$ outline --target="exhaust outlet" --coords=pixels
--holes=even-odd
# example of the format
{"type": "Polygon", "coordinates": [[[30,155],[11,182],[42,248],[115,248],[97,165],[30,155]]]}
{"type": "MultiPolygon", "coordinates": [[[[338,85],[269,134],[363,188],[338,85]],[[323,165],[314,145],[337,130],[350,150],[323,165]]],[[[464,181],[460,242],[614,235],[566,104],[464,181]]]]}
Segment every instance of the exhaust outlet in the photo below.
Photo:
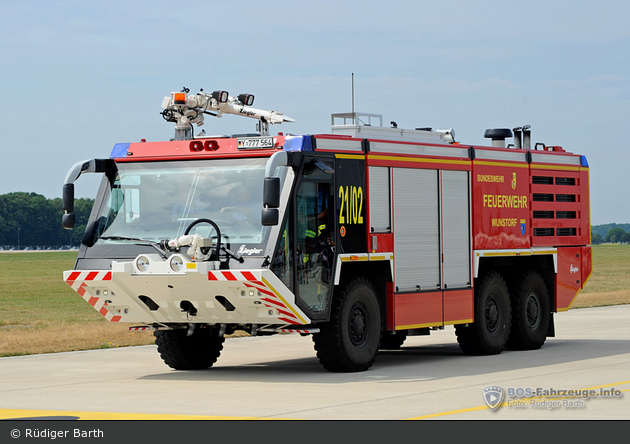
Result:
{"type": "Polygon", "coordinates": [[[531,125],[527,125],[523,126],[523,148],[527,150],[531,150],[531,125]]]}
{"type": "Polygon", "coordinates": [[[487,129],[484,134],[484,138],[488,138],[492,139],[492,146],[495,147],[505,148],[505,139],[512,137],[512,130],[508,129],[487,129]]]}
{"type": "Polygon", "coordinates": [[[522,127],[518,127],[513,129],[514,137],[514,146],[517,150],[522,148],[522,127]]]}

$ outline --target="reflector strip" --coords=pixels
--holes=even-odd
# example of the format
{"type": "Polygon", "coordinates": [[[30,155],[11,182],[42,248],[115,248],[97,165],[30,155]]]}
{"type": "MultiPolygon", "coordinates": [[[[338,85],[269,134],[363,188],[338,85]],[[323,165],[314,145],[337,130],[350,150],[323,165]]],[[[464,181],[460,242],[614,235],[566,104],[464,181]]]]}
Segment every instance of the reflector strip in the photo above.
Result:
{"type": "Polygon", "coordinates": [[[263,301],[268,302],[276,305],[280,307],[286,308],[281,302],[275,299],[263,298],[260,299],[263,301]]]}
{"type": "Polygon", "coordinates": [[[257,280],[254,275],[250,272],[248,271],[244,271],[246,272],[242,272],[242,274],[247,280],[252,281],[257,281],[257,280]]]}
{"type": "Polygon", "coordinates": [[[285,317],[277,319],[293,324],[305,324],[307,323],[281,295],[262,277],[262,281],[257,278],[255,274],[250,271],[244,271],[233,270],[229,271],[208,271],[208,280],[213,281],[240,282],[245,286],[256,290],[265,296],[259,299],[268,308],[272,308],[277,310],[285,317]]]}
{"type": "Polygon", "coordinates": [[[277,297],[294,313],[301,322],[301,323],[306,324],[307,322],[300,316],[295,311],[282,297],[271,285],[268,281],[263,278],[262,277],[263,282],[275,295],[277,297]]]}
{"type": "Polygon", "coordinates": [[[109,281],[112,279],[112,275],[111,271],[75,271],[71,273],[66,281],[68,284],[72,286],[72,282],[79,280],[84,281],[109,281]]]}
{"type": "Polygon", "coordinates": [[[278,309],[278,312],[286,316],[297,319],[293,314],[281,309],[278,309]]]}
{"type": "MultiPolygon", "coordinates": [[[[246,287],[251,288],[255,288],[262,293],[267,295],[270,296],[275,297],[275,295],[274,294],[263,287],[263,288],[250,284],[246,283],[244,283],[246,287]]],[[[262,285],[262,283],[257,283],[260,285],[262,285]]]]}
{"type": "Polygon", "coordinates": [[[112,271],[73,271],[65,282],[74,290],[88,303],[110,322],[118,322],[123,318],[120,316],[115,316],[109,312],[106,306],[105,300],[106,299],[91,295],[88,291],[88,283],[112,280],[112,271]]]}
{"type": "Polygon", "coordinates": [[[280,332],[285,333],[299,333],[304,334],[319,333],[321,329],[317,328],[312,328],[314,329],[280,329],[280,332]]]}

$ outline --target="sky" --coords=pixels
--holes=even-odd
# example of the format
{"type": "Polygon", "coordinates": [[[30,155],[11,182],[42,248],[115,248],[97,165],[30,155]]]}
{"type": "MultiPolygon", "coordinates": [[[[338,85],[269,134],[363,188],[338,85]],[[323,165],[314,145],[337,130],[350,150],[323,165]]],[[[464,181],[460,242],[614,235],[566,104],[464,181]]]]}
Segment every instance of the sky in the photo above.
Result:
{"type": "MultiPolygon", "coordinates": [[[[394,119],[400,128],[453,128],[458,142],[486,146],[485,129],[532,125],[532,142],[563,146],[565,150],[587,156],[591,174],[591,224],[630,223],[630,152],[627,141],[630,117],[630,2],[565,0],[499,1],[452,0],[430,1],[228,1],[40,1],[0,2],[0,86],[0,149],[3,155],[0,194],[19,191],[34,192],[50,198],[60,197],[64,179],[72,164],[87,159],[108,157],[115,143],[168,140],[174,133],[173,125],[160,117],[162,98],[187,86],[192,92],[226,90],[232,95],[251,93],[256,96],[254,107],[282,112],[296,121],[270,127],[271,133],[316,134],[330,132],[330,114],[352,110],[352,77],[354,73],[354,103],[356,112],[383,114],[385,124],[394,119]]],[[[203,128],[210,134],[254,133],[256,121],[227,115],[219,119],[208,116],[203,128]]],[[[95,197],[100,177],[85,174],[75,185],[76,197],[95,197]]]]}

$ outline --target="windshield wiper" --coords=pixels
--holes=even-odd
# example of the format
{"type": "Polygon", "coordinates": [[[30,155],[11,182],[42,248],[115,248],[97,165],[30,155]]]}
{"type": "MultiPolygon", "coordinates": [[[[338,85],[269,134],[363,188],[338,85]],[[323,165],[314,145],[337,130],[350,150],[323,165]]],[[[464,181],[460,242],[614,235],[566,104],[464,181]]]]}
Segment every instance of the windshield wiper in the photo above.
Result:
{"type": "Polygon", "coordinates": [[[123,240],[139,242],[137,245],[149,245],[155,248],[165,260],[168,256],[161,248],[159,244],[148,240],[137,238],[122,236],[101,236],[97,239],[110,240],[123,240]]]}
{"type": "Polygon", "coordinates": [[[222,245],[221,248],[221,250],[225,252],[227,255],[232,257],[238,261],[239,263],[243,263],[244,261],[243,257],[240,255],[228,249],[222,245]]]}

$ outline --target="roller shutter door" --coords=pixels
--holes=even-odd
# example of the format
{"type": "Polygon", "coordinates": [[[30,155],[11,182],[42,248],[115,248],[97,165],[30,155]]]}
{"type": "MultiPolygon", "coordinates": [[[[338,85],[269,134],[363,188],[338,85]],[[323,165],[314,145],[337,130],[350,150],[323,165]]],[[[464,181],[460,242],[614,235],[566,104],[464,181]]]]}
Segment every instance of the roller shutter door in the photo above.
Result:
{"type": "Polygon", "coordinates": [[[411,291],[435,289],[440,288],[440,256],[439,233],[438,178],[438,170],[393,168],[394,241],[395,255],[395,283],[398,291],[411,291]]]}

